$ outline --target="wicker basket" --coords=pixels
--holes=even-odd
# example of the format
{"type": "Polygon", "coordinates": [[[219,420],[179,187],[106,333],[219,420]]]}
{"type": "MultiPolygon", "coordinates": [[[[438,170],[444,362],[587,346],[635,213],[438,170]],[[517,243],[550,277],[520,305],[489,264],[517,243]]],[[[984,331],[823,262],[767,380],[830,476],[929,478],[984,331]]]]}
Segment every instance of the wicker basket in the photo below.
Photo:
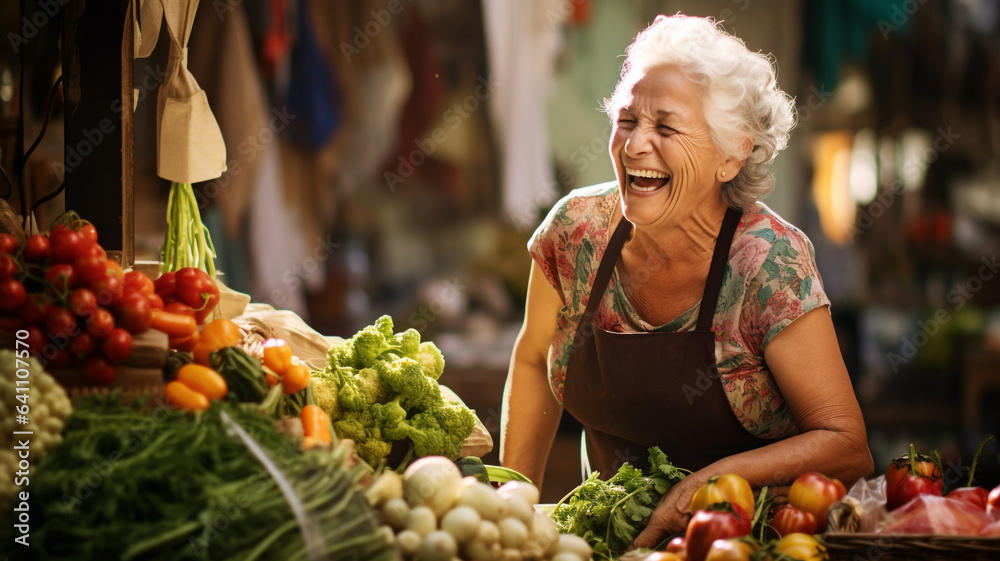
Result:
{"type": "Polygon", "coordinates": [[[954,536],[923,534],[842,533],[826,533],[824,538],[831,561],[927,561],[931,560],[950,561],[1000,561],[1000,537],[954,536]]]}

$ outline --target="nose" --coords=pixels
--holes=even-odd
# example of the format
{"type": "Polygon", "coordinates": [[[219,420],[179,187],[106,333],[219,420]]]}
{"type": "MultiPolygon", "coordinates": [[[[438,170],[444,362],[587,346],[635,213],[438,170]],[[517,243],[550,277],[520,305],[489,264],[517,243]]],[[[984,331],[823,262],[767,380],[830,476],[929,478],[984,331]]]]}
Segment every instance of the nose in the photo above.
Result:
{"type": "Polygon", "coordinates": [[[651,150],[651,143],[648,137],[648,133],[638,126],[631,131],[626,140],[624,148],[625,154],[631,158],[636,158],[646,154],[651,150]]]}

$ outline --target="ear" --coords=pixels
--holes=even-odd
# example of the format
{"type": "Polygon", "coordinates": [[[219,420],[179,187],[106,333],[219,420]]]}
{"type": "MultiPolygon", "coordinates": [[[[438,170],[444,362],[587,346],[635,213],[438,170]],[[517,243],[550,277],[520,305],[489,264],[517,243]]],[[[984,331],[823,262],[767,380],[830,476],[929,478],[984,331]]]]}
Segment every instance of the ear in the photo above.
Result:
{"type": "Polygon", "coordinates": [[[717,176],[721,182],[726,182],[731,180],[736,177],[753,150],[753,142],[750,135],[744,135],[740,144],[737,155],[733,157],[727,158],[717,172],[717,176]]]}

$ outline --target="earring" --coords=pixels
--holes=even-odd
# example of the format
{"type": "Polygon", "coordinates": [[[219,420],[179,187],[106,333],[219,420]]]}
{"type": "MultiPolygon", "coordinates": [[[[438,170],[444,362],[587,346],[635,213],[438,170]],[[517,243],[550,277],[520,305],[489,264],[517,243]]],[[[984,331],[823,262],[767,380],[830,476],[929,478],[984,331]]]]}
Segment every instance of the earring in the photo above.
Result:
{"type": "Polygon", "coordinates": [[[725,171],[722,171],[721,174],[722,177],[726,177],[726,175],[727,175],[725,171]]]}

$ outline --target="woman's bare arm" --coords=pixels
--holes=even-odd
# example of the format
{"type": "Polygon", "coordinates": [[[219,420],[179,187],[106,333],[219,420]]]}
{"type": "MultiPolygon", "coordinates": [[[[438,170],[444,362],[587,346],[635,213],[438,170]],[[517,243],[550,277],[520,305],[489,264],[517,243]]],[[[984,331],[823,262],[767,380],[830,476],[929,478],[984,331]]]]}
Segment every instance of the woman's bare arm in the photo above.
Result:
{"type": "Polygon", "coordinates": [[[548,350],[556,333],[558,313],[562,306],[558,292],[548,282],[537,263],[533,262],[529,283],[524,323],[516,342],[504,391],[501,424],[500,458],[503,465],[524,474],[540,488],[542,484],[548,457],[559,423],[563,408],[552,395],[548,379],[548,350]]]}

